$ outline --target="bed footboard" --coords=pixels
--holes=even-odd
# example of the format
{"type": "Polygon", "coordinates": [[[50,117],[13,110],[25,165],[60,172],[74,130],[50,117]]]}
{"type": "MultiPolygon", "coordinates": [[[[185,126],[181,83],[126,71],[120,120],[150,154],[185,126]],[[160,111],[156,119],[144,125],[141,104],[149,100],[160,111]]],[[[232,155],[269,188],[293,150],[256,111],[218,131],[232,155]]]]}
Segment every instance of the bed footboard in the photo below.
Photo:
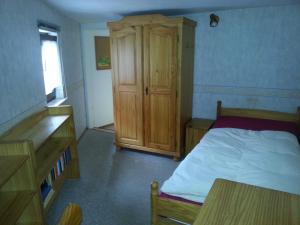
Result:
{"type": "Polygon", "coordinates": [[[176,225],[181,224],[175,221],[185,222],[184,223],[192,224],[196,218],[198,214],[201,207],[200,205],[197,205],[169,199],[161,198],[159,196],[159,187],[158,182],[154,181],[151,185],[151,225],[176,225]]]}

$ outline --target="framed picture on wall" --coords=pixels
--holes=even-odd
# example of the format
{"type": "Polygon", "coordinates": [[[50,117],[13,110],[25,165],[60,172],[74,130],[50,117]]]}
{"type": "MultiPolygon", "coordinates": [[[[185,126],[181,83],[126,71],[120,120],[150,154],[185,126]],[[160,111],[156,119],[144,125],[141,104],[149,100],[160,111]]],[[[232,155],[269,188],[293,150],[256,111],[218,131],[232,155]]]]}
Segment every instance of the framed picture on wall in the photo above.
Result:
{"type": "Polygon", "coordinates": [[[96,65],[96,69],[98,70],[102,70],[111,69],[111,65],[110,46],[110,42],[109,37],[99,36],[95,36],[95,49],[96,65]]]}

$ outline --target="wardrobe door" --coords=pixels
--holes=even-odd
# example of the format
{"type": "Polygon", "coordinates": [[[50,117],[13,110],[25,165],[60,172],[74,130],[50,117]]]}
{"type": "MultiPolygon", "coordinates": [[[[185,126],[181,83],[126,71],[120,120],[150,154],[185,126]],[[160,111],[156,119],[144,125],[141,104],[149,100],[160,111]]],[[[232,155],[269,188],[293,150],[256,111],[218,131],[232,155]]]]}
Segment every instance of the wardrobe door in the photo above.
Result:
{"type": "Polygon", "coordinates": [[[125,28],[119,31],[112,32],[111,37],[111,49],[113,60],[113,80],[115,120],[116,128],[116,138],[118,142],[135,145],[144,145],[143,136],[143,99],[142,76],[142,27],[131,27],[129,28],[125,28]]]}
{"type": "Polygon", "coordinates": [[[168,151],[175,151],[175,132],[176,104],[176,85],[177,63],[177,28],[174,28],[161,25],[149,25],[144,27],[144,105],[145,127],[145,145],[148,147],[168,151]]]}

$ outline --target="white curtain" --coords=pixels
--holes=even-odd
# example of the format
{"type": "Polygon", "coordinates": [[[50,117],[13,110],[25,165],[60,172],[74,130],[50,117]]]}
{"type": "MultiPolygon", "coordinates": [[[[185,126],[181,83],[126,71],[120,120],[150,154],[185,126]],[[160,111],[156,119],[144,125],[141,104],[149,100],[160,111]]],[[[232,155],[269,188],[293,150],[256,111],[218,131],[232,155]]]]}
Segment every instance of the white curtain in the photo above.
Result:
{"type": "Polygon", "coordinates": [[[60,60],[60,56],[57,42],[55,41],[51,41],[46,40],[42,41],[42,59],[44,76],[45,88],[46,95],[52,92],[54,88],[61,87],[62,85],[61,67],[60,60]]]}

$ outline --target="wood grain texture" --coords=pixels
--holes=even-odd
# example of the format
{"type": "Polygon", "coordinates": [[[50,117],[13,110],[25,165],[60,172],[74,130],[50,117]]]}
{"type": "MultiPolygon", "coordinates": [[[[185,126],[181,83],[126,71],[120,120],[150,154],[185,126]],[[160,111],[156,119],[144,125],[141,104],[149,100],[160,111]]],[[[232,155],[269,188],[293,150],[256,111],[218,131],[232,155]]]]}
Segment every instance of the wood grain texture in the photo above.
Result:
{"type": "Polygon", "coordinates": [[[3,225],[13,225],[16,223],[26,207],[29,204],[33,197],[35,193],[31,191],[20,191],[18,192],[0,192],[0,224],[3,225]]]}
{"type": "Polygon", "coordinates": [[[212,125],[213,125],[214,121],[214,120],[198,118],[194,118],[186,124],[186,141],[185,154],[188,154],[199,142],[212,125]]]}
{"type": "MultiPolygon", "coordinates": [[[[37,192],[37,187],[35,171],[36,166],[34,150],[33,149],[33,143],[29,141],[0,141],[0,155],[6,157],[18,157],[23,156],[27,158],[23,165],[7,180],[5,184],[2,185],[1,190],[4,193],[19,193],[31,191],[32,193],[37,192]]],[[[42,213],[40,197],[37,193],[33,198],[29,204],[22,213],[20,217],[21,218],[17,217],[19,222],[36,222],[40,223],[44,221],[42,213]]],[[[10,208],[12,213],[11,216],[15,217],[16,215],[12,208],[10,208]]],[[[21,208],[16,207],[15,210],[19,210],[21,208]]],[[[6,194],[4,194],[4,199],[6,194]]]]}
{"type": "Polygon", "coordinates": [[[117,142],[123,142],[136,145],[144,145],[143,124],[143,118],[142,73],[142,31],[141,27],[129,27],[111,33],[111,47],[113,74],[114,113],[115,113],[116,136],[117,142]]]}
{"type": "Polygon", "coordinates": [[[64,150],[71,144],[72,140],[71,138],[50,138],[45,145],[42,146],[37,153],[37,181],[40,185],[44,179],[48,176],[49,172],[56,163],[58,159],[63,153],[64,150]]]}
{"type": "Polygon", "coordinates": [[[39,194],[35,194],[32,200],[27,207],[26,207],[18,221],[17,224],[27,224],[31,225],[40,224],[44,224],[45,219],[42,214],[42,210],[41,205],[40,198],[39,194]]]}
{"type": "Polygon", "coordinates": [[[219,224],[242,225],[289,225],[300,225],[300,196],[282,192],[239,183],[221,179],[216,179],[216,180],[209,193],[202,208],[198,215],[194,225],[215,225],[219,224]]]}
{"type": "Polygon", "coordinates": [[[73,112],[72,106],[68,105],[60,105],[62,106],[54,107],[47,107],[48,113],[48,115],[69,115],[69,118],[60,126],[58,130],[56,130],[54,134],[51,135],[51,137],[58,138],[58,137],[67,139],[71,138],[72,140],[70,144],[70,148],[72,156],[72,159],[70,167],[71,167],[70,171],[68,175],[68,178],[79,178],[80,176],[79,164],[77,146],[75,127],[73,112]]]}
{"type": "Polygon", "coordinates": [[[0,169],[1,173],[0,180],[0,187],[9,180],[10,177],[13,176],[15,172],[17,172],[20,167],[25,163],[28,158],[29,157],[25,155],[23,155],[18,156],[0,156],[0,169]]]}
{"type": "Polygon", "coordinates": [[[182,223],[179,223],[175,221],[168,218],[160,217],[159,216],[157,224],[160,225],[182,225],[182,223]]]}
{"type": "Polygon", "coordinates": [[[144,83],[145,93],[144,97],[145,133],[145,143],[146,147],[153,148],[160,150],[171,151],[175,151],[175,141],[176,89],[177,67],[177,28],[163,26],[163,25],[149,25],[144,27],[144,83]]]}
{"type": "Polygon", "coordinates": [[[156,148],[151,148],[144,146],[140,146],[134,145],[123,143],[118,143],[117,141],[116,145],[120,147],[126,148],[133,149],[140,151],[156,153],[162,154],[163,155],[176,157],[177,156],[177,152],[172,151],[160,150],[156,148]]]}
{"type": "Polygon", "coordinates": [[[0,155],[3,156],[27,156],[28,158],[22,167],[20,167],[16,173],[3,185],[1,189],[4,191],[9,191],[30,190],[35,190],[36,181],[34,172],[36,167],[35,160],[31,159],[35,157],[33,149],[33,143],[30,141],[23,141],[9,142],[0,140],[0,155]]]}
{"type": "Polygon", "coordinates": [[[158,190],[159,186],[157,181],[153,181],[151,185],[151,224],[153,225],[157,225],[158,223],[158,206],[159,192],[158,190]]]}
{"type": "Polygon", "coordinates": [[[114,116],[116,124],[116,143],[117,147],[127,146],[140,146],[140,150],[154,152],[173,156],[179,158],[184,151],[184,141],[185,125],[186,121],[190,119],[192,110],[192,96],[193,92],[191,88],[193,79],[193,70],[194,38],[195,34],[194,29],[196,23],[190,20],[183,18],[170,18],[160,15],[146,15],[144,16],[130,16],[118,21],[108,23],[111,36],[111,45],[113,76],[113,82],[114,116]],[[116,41],[132,33],[127,49],[116,41]],[[121,82],[129,84],[121,90],[119,83],[121,82]],[[137,96],[136,87],[140,87],[141,92],[137,96]],[[142,125],[139,124],[140,118],[142,118],[142,125]],[[141,86],[137,81],[142,80],[141,86]],[[120,98],[121,91],[124,96],[120,98]],[[143,116],[139,116],[141,110],[143,116]],[[181,95],[181,88],[184,88],[181,95]],[[183,36],[182,32],[187,32],[183,36]],[[123,118],[119,117],[123,113],[123,118]],[[142,130],[138,129],[142,126],[142,130]]]}
{"type": "MultiPolygon", "coordinates": [[[[6,217],[13,217],[18,214],[18,224],[44,224],[46,213],[59,191],[63,183],[66,178],[77,178],[80,176],[79,169],[79,165],[77,151],[77,146],[73,115],[73,111],[71,106],[61,106],[59,107],[48,107],[44,110],[25,119],[13,127],[0,138],[0,159],[7,157],[24,157],[28,159],[25,162],[13,164],[8,166],[0,160],[0,168],[7,168],[7,172],[12,169],[11,167],[15,166],[17,171],[7,179],[8,175],[3,176],[0,180],[2,184],[1,191],[1,196],[0,211],[5,209],[6,205],[1,205],[3,199],[11,197],[10,193],[16,193],[16,199],[19,200],[19,194],[29,191],[36,194],[31,198],[26,206],[21,209],[22,204],[10,204],[11,213],[6,217]],[[72,158],[71,162],[65,169],[63,173],[55,182],[53,186],[55,194],[51,199],[45,210],[43,209],[40,190],[40,185],[43,179],[47,177],[52,167],[56,166],[57,161],[68,146],[71,150],[72,158]]],[[[27,198],[20,195],[21,201],[26,202],[27,198]]]]}
{"type": "Polygon", "coordinates": [[[183,222],[188,223],[190,224],[194,222],[196,217],[198,214],[201,207],[200,205],[191,204],[174,200],[160,198],[158,201],[158,215],[165,216],[165,217],[174,219],[183,222]]]}
{"type": "Polygon", "coordinates": [[[151,225],[166,224],[177,224],[173,221],[175,220],[190,224],[193,223],[200,210],[201,206],[197,205],[169,199],[159,197],[159,192],[158,188],[159,188],[158,182],[154,181],[151,185],[151,225]]]}
{"type": "Polygon", "coordinates": [[[58,106],[48,106],[46,107],[46,111],[48,115],[73,115],[73,109],[71,105],[62,105],[58,106]]]}
{"type": "Polygon", "coordinates": [[[51,138],[63,138],[67,140],[71,140],[70,144],[69,145],[71,151],[72,157],[71,166],[72,168],[68,177],[69,178],[78,178],[80,177],[79,164],[77,146],[77,142],[76,137],[74,120],[73,111],[71,106],[61,106],[57,108],[55,107],[51,108],[51,112],[49,111],[50,116],[51,115],[63,115],[63,113],[66,113],[71,116],[62,124],[56,132],[51,135],[51,138]]]}
{"type": "Polygon", "coordinates": [[[70,173],[71,168],[70,165],[68,165],[63,172],[55,181],[53,184],[53,188],[54,192],[48,203],[43,205],[43,213],[45,217],[46,217],[49,210],[51,206],[57,197],[62,186],[65,180],[66,179],[67,179],[70,173]]]}
{"type": "Polygon", "coordinates": [[[107,24],[110,29],[110,30],[114,31],[115,30],[119,30],[125,27],[136,26],[142,26],[150,24],[167,24],[176,26],[179,24],[183,24],[189,26],[194,27],[198,24],[195,21],[188,19],[184,17],[175,17],[171,18],[158,14],[154,14],[150,15],[145,15],[131,16],[127,16],[122,19],[118,21],[108,22],[107,24]]]}
{"type": "Polygon", "coordinates": [[[32,124],[36,124],[37,123],[46,116],[47,116],[48,113],[46,109],[42,110],[42,111],[35,113],[32,115],[26,118],[20,122],[4,133],[0,136],[0,139],[4,140],[5,137],[8,138],[12,135],[13,136],[24,132],[27,128],[32,126],[32,124]]]}
{"type": "Polygon", "coordinates": [[[222,102],[218,100],[217,111],[217,116],[236,116],[241,117],[256,118],[274,120],[292,122],[299,124],[300,118],[300,113],[294,113],[296,114],[281,112],[274,111],[255,109],[251,109],[231,108],[226,108],[222,107],[222,102]]]}
{"type": "Polygon", "coordinates": [[[19,129],[18,132],[11,132],[3,137],[2,136],[2,140],[6,141],[21,140],[30,140],[34,143],[34,148],[37,149],[45,142],[47,138],[55,132],[69,117],[68,115],[57,115],[53,116],[48,116],[43,118],[35,124],[31,124],[31,127],[25,126],[19,129]]]}
{"type": "Polygon", "coordinates": [[[62,215],[58,224],[59,225],[80,225],[82,221],[82,211],[79,205],[75,204],[69,204],[65,209],[62,215]]]}

